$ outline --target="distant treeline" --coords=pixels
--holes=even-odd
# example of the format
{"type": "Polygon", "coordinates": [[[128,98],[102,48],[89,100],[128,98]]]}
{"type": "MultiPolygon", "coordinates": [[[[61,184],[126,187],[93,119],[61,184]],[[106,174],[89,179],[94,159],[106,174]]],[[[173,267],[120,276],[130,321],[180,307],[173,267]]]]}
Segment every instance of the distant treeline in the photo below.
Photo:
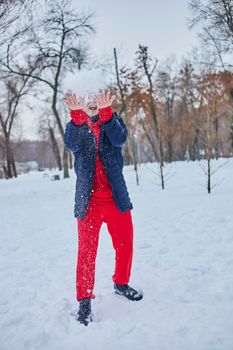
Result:
{"type": "Polygon", "coordinates": [[[208,164],[207,172],[209,177],[211,173],[210,161],[214,158],[232,156],[233,144],[233,67],[232,63],[233,43],[233,9],[232,2],[227,0],[213,1],[190,0],[190,28],[197,26],[200,32],[200,46],[190,53],[180,62],[172,55],[162,62],[156,57],[152,56],[147,46],[139,45],[135,55],[135,60],[132,66],[124,64],[116,48],[106,57],[98,59],[92,55],[91,39],[95,33],[95,16],[91,13],[78,12],[72,8],[72,1],[67,0],[25,1],[4,0],[0,13],[1,52],[0,57],[0,163],[8,179],[18,174],[14,161],[29,160],[37,160],[40,167],[54,167],[54,163],[68,178],[73,161],[72,156],[64,146],[64,129],[69,118],[69,111],[65,108],[63,84],[66,74],[97,67],[108,72],[111,83],[107,87],[117,96],[112,108],[123,117],[129,131],[127,141],[123,150],[126,164],[133,164],[137,175],[137,165],[142,162],[158,161],[163,187],[164,188],[163,168],[167,163],[178,160],[195,160],[206,159],[208,164]],[[43,142],[22,141],[24,137],[20,132],[20,116],[25,106],[33,111],[36,107],[36,114],[35,126],[38,125],[38,135],[43,142]]]}

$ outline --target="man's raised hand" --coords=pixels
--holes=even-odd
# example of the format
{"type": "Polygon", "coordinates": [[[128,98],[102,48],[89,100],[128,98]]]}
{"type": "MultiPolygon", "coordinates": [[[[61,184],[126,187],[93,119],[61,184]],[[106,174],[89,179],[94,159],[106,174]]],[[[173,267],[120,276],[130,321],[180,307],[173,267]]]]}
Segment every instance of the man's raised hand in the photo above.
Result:
{"type": "Polygon", "coordinates": [[[83,110],[84,104],[84,99],[82,98],[77,98],[76,94],[74,93],[66,93],[65,96],[65,102],[71,110],[83,110]]]}
{"type": "Polygon", "coordinates": [[[111,96],[110,95],[110,91],[106,92],[103,92],[99,94],[98,93],[97,100],[97,108],[99,109],[107,107],[110,107],[115,99],[116,97],[115,95],[111,96]]]}

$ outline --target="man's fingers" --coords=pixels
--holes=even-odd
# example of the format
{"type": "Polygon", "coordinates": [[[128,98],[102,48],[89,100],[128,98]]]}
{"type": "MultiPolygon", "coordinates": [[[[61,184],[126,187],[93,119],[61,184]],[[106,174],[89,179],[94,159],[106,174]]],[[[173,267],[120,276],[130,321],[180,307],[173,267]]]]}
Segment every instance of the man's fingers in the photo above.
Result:
{"type": "Polygon", "coordinates": [[[77,97],[75,93],[70,92],[66,92],[68,93],[65,93],[65,97],[64,101],[69,107],[74,109],[75,108],[83,108],[84,104],[84,98],[80,97],[77,97]]]}
{"type": "Polygon", "coordinates": [[[80,98],[80,102],[83,106],[84,102],[84,98],[80,98]]]}
{"type": "Polygon", "coordinates": [[[110,105],[112,105],[113,101],[117,98],[115,97],[117,96],[113,95],[110,100],[110,105]]]}
{"type": "Polygon", "coordinates": [[[69,97],[66,96],[66,98],[64,100],[65,104],[66,103],[69,107],[71,103],[69,97]]]}
{"type": "Polygon", "coordinates": [[[73,100],[73,96],[70,92],[69,99],[71,104],[75,103],[74,102],[73,100]]]}
{"type": "Polygon", "coordinates": [[[105,92],[102,92],[100,96],[101,96],[101,99],[103,103],[105,99],[105,92]]]}
{"type": "Polygon", "coordinates": [[[74,105],[77,103],[77,99],[76,94],[71,94],[71,100],[74,105]]]}
{"type": "Polygon", "coordinates": [[[99,108],[108,107],[106,106],[111,106],[113,101],[114,101],[116,97],[115,95],[111,96],[111,93],[109,89],[107,92],[100,92],[97,96],[97,104],[99,108]]]}
{"type": "Polygon", "coordinates": [[[102,93],[100,93],[99,95],[98,93],[97,100],[97,104],[101,104],[102,102],[102,93]]]}
{"type": "Polygon", "coordinates": [[[106,100],[109,101],[110,99],[110,91],[107,91],[106,96],[106,100]]]}
{"type": "Polygon", "coordinates": [[[67,93],[65,93],[65,101],[68,102],[69,100],[69,94],[67,93]]]}
{"type": "Polygon", "coordinates": [[[78,99],[76,95],[77,94],[73,94],[73,97],[76,104],[78,100],[78,99]]]}
{"type": "Polygon", "coordinates": [[[72,94],[70,93],[66,93],[66,100],[68,105],[72,105],[73,101],[72,100],[72,94]]]}

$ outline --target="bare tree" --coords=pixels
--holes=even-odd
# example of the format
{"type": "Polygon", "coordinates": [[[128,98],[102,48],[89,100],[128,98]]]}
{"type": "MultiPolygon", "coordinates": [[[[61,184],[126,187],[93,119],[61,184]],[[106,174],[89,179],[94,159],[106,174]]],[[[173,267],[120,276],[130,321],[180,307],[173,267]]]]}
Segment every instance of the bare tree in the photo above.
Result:
{"type": "Polygon", "coordinates": [[[40,135],[43,140],[48,140],[50,143],[54,156],[57,166],[59,170],[62,170],[62,161],[61,159],[59,146],[57,138],[57,127],[56,122],[53,117],[49,111],[50,110],[45,110],[39,121],[38,130],[39,135],[40,135]]]}
{"type": "Polygon", "coordinates": [[[214,50],[217,54],[220,62],[221,67],[225,70],[227,66],[232,68],[232,64],[226,63],[225,61],[233,52],[233,5],[232,0],[210,0],[206,1],[196,0],[191,0],[189,3],[192,13],[192,18],[190,21],[190,26],[191,28],[200,24],[202,31],[200,35],[205,45],[212,46],[214,50]]]}
{"type": "Polygon", "coordinates": [[[231,146],[233,150],[233,88],[231,88],[229,92],[229,97],[231,108],[231,146]]]}
{"type": "Polygon", "coordinates": [[[136,148],[136,143],[132,130],[130,123],[127,107],[125,92],[124,91],[120,77],[120,72],[119,72],[117,55],[116,48],[114,48],[115,71],[116,73],[117,82],[117,86],[119,90],[120,98],[121,103],[120,114],[124,113],[125,117],[125,119],[128,131],[128,141],[127,139],[128,149],[129,153],[134,165],[134,168],[136,176],[136,182],[138,186],[139,184],[138,169],[138,162],[136,148]]]}
{"type": "Polygon", "coordinates": [[[147,81],[148,87],[149,107],[153,123],[153,126],[157,140],[158,144],[158,149],[160,168],[160,172],[162,189],[165,188],[163,171],[164,161],[164,153],[163,148],[161,131],[160,127],[157,113],[155,105],[155,96],[153,80],[154,73],[157,66],[158,60],[156,59],[152,60],[148,53],[148,47],[140,45],[138,51],[136,52],[137,56],[136,62],[137,62],[138,69],[142,71],[147,81]]]}
{"type": "MultiPolygon", "coordinates": [[[[32,53],[30,59],[30,65],[39,68],[32,74],[30,74],[27,67],[18,66],[12,62],[12,51],[14,44],[19,38],[21,33],[17,34],[8,45],[7,54],[7,61],[6,65],[9,71],[14,74],[23,76],[30,77],[43,84],[47,87],[51,94],[51,107],[53,115],[56,121],[61,138],[64,140],[64,128],[62,122],[62,116],[58,108],[59,97],[62,93],[62,81],[67,71],[73,71],[74,68],[80,69],[87,62],[87,47],[83,44],[83,40],[89,34],[93,33],[94,29],[92,23],[93,14],[86,15],[76,12],[72,9],[70,0],[57,0],[55,1],[48,1],[48,8],[43,20],[34,28],[28,28],[23,34],[30,35],[30,40],[26,42],[30,46],[32,53]]],[[[68,151],[64,144],[63,157],[63,162],[64,178],[69,177],[68,166],[68,151]]]]}
{"type": "Polygon", "coordinates": [[[31,86],[30,77],[26,77],[10,78],[9,77],[2,80],[1,85],[1,92],[0,115],[0,125],[2,132],[2,137],[4,150],[6,161],[6,168],[5,172],[8,178],[17,177],[17,172],[15,164],[14,157],[11,145],[11,136],[16,117],[17,117],[18,113],[19,106],[22,99],[28,92],[31,86]]]}
{"type": "Polygon", "coordinates": [[[207,170],[203,166],[202,168],[205,173],[207,177],[207,189],[208,193],[211,193],[212,186],[211,176],[213,173],[211,166],[211,161],[214,157],[218,158],[218,154],[219,150],[218,145],[218,126],[216,130],[216,124],[218,125],[219,120],[223,115],[222,111],[222,106],[225,106],[226,102],[226,95],[224,90],[224,86],[221,74],[206,74],[200,81],[198,87],[203,98],[203,103],[202,108],[200,111],[202,118],[202,122],[199,127],[200,127],[200,136],[205,152],[205,158],[207,162],[207,170]]]}
{"type": "Polygon", "coordinates": [[[0,0],[0,32],[1,34],[7,30],[11,24],[21,17],[25,10],[31,5],[34,0],[0,0]]]}
{"type": "Polygon", "coordinates": [[[163,103],[165,119],[164,123],[166,130],[166,135],[165,139],[167,143],[167,158],[170,163],[173,159],[173,140],[175,133],[176,129],[174,121],[174,117],[175,99],[177,96],[178,84],[178,80],[176,75],[175,62],[175,56],[168,58],[165,68],[158,71],[158,76],[156,80],[157,84],[157,89],[160,99],[163,103]]]}
{"type": "Polygon", "coordinates": [[[199,120],[200,114],[199,112],[202,106],[203,100],[198,89],[198,84],[200,77],[195,70],[195,68],[192,62],[187,60],[181,64],[183,65],[180,70],[178,82],[178,91],[181,102],[182,107],[182,111],[179,112],[182,117],[182,121],[181,119],[180,124],[182,131],[182,140],[183,140],[187,158],[193,160],[200,160],[201,156],[200,151],[201,151],[200,136],[200,127],[199,129],[200,122],[199,120]]]}

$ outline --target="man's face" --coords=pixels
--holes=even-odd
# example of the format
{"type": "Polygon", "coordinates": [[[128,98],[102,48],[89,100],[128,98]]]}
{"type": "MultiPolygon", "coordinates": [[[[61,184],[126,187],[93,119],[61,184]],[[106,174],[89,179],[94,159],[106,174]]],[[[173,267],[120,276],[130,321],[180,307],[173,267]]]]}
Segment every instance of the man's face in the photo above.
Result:
{"type": "Polygon", "coordinates": [[[85,111],[88,116],[94,116],[98,114],[99,113],[99,109],[97,107],[97,101],[94,99],[91,100],[87,102],[85,107],[85,111]]]}

